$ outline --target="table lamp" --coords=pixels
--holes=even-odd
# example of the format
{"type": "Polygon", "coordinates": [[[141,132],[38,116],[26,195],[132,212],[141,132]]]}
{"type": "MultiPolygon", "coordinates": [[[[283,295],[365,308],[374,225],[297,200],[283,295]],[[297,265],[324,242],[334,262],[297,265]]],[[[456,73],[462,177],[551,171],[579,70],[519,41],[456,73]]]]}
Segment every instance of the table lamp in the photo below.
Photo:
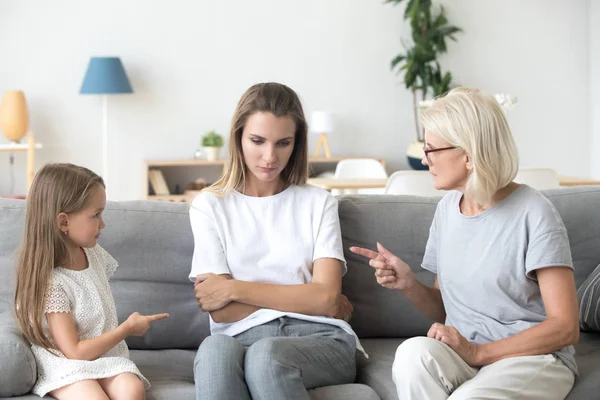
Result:
{"type": "Polygon", "coordinates": [[[80,94],[97,94],[102,95],[103,112],[102,137],[102,166],[103,170],[102,175],[105,181],[107,180],[108,170],[108,100],[107,95],[112,94],[118,94],[133,93],[133,91],[120,58],[116,57],[92,57],[89,62],[85,76],[80,90],[80,94]]]}
{"type": "Polygon", "coordinates": [[[0,128],[2,131],[5,138],[10,141],[17,143],[26,135],[29,123],[27,103],[23,91],[12,90],[4,92],[0,106],[0,128]]]}
{"type": "Polygon", "coordinates": [[[320,134],[317,146],[313,155],[314,158],[318,158],[322,147],[325,154],[325,159],[330,159],[331,155],[328,144],[327,134],[333,132],[333,122],[331,114],[327,112],[321,111],[316,111],[311,114],[311,118],[309,126],[311,132],[320,134]]]}

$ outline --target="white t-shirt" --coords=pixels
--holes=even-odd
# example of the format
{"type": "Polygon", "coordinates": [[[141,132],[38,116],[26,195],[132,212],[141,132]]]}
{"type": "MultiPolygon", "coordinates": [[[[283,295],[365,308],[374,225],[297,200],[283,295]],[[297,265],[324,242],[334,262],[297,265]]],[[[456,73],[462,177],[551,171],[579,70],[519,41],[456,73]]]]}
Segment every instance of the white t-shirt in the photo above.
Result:
{"type": "MultiPolygon", "coordinates": [[[[347,270],[343,250],[339,221],[337,200],[325,190],[316,187],[291,185],[279,194],[266,197],[251,197],[235,191],[221,198],[205,192],[196,197],[190,206],[190,218],[195,244],[191,271],[188,279],[194,282],[196,276],[204,273],[229,274],[236,280],[284,285],[311,283],[314,262],[320,258],[334,258],[342,261],[343,275],[347,270]]],[[[254,327],[284,316],[338,326],[356,337],[350,325],[345,321],[323,316],[312,316],[263,308],[239,321],[231,323],[217,323],[210,319],[211,333],[234,336],[254,327]]],[[[357,348],[362,349],[357,339],[357,348]]]]}

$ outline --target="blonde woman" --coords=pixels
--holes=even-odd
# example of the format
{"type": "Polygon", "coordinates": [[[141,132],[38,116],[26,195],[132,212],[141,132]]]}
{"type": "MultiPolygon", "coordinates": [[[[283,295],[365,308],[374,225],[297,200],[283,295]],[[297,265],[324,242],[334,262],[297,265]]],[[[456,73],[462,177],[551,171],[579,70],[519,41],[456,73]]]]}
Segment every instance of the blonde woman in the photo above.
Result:
{"type": "Polygon", "coordinates": [[[276,82],[253,85],[240,99],[232,121],[228,169],[221,180],[197,197],[190,207],[190,217],[195,243],[190,279],[195,282],[195,295],[203,310],[210,312],[211,335],[199,347],[194,366],[196,397],[203,400],[230,400],[268,399],[309,400],[307,388],[354,382],[355,376],[355,356],[357,338],[347,322],[353,308],[341,292],[341,279],[346,270],[342,246],[336,199],[325,190],[305,185],[308,173],[307,154],[307,127],[300,100],[292,89],[276,82]]]}
{"type": "Polygon", "coordinates": [[[392,373],[400,400],[421,399],[564,399],[572,388],[577,371],[572,347],[579,339],[578,310],[571,255],[566,229],[554,206],[541,194],[530,187],[512,182],[518,170],[517,149],[503,111],[493,97],[477,90],[460,88],[451,91],[423,112],[422,120],[425,130],[425,154],[423,164],[428,165],[437,189],[452,190],[438,203],[421,267],[436,274],[434,287],[427,287],[419,282],[407,264],[377,243],[378,252],[353,246],[352,251],[369,258],[379,284],[384,287],[399,290],[425,315],[435,321],[426,337],[410,338],[397,348],[392,373]]]}
{"type": "Polygon", "coordinates": [[[102,216],[106,201],[104,183],[100,177],[88,169],[70,164],[48,164],[37,173],[28,196],[24,240],[16,274],[15,313],[24,335],[31,343],[37,366],[37,381],[32,392],[42,397],[49,394],[58,399],[144,399],[149,384],[129,358],[125,337],[145,335],[152,321],[168,317],[167,314],[145,316],[135,313],[119,326],[114,302],[108,281],[118,267],[117,262],[96,242],[105,226],[102,216]]]}

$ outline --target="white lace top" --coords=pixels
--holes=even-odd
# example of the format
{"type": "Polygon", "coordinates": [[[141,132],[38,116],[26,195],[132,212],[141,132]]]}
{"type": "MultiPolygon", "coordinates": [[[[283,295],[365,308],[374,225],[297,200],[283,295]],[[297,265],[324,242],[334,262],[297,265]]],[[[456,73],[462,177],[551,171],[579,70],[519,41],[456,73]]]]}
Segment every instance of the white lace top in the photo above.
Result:
{"type": "MultiPolygon", "coordinates": [[[[90,267],[80,272],[59,267],[54,269],[53,276],[46,295],[45,312],[50,313],[60,312],[71,313],[81,340],[91,339],[115,329],[118,325],[116,309],[108,281],[118,267],[117,262],[102,247],[98,246],[84,250],[90,267]]],[[[50,351],[35,345],[31,347],[38,366],[38,378],[32,392],[42,396],[61,387],[83,380],[108,378],[126,372],[135,373],[144,383],[147,389],[150,385],[129,357],[126,341],[122,341],[98,359],[90,361],[68,359],[59,351],[50,351]]],[[[48,332],[47,324],[44,317],[44,330],[48,332]]]]}

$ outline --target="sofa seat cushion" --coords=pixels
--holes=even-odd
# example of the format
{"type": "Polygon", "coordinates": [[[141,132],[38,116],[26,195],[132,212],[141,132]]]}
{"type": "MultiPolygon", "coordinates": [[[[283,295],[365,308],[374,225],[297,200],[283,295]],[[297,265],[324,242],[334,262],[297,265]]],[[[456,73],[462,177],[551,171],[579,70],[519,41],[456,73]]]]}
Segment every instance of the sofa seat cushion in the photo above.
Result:
{"type": "Polygon", "coordinates": [[[579,342],[575,347],[575,359],[578,367],[579,375],[575,382],[574,386],[566,400],[576,400],[593,399],[598,398],[598,382],[600,382],[600,334],[596,333],[581,333],[579,342]]]}
{"type": "MultiPolygon", "coordinates": [[[[398,400],[391,373],[396,349],[405,339],[365,339],[360,340],[369,356],[369,360],[361,360],[359,364],[357,382],[363,383],[370,386],[375,390],[382,400],[398,400]]],[[[565,400],[579,400],[597,398],[600,375],[600,333],[582,333],[579,342],[575,347],[575,356],[580,375],[576,380],[573,389],[565,400]]]]}
{"type": "Polygon", "coordinates": [[[361,339],[361,343],[369,356],[368,360],[361,357],[357,363],[357,382],[365,384],[373,388],[382,400],[398,400],[395,387],[392,378],[392,367],[397,347],[406,339],[390,338],[383,338],[381,339],[361,339]]]}
{"type": "MultiPolygon", "coordinates": [[[[193,365],[196,352],[191,350],[131,350],[130,356],[142,373],[150,382],[152,386],[148,394],[148,398],[157,399],[195,399],[195,391],[193,373],[193,365]]],[[[361,384],[349,384],[329,386],[315,389],[310,391],[311,400],[376,400],[380,398],[372,388],[361,384]]]]}

